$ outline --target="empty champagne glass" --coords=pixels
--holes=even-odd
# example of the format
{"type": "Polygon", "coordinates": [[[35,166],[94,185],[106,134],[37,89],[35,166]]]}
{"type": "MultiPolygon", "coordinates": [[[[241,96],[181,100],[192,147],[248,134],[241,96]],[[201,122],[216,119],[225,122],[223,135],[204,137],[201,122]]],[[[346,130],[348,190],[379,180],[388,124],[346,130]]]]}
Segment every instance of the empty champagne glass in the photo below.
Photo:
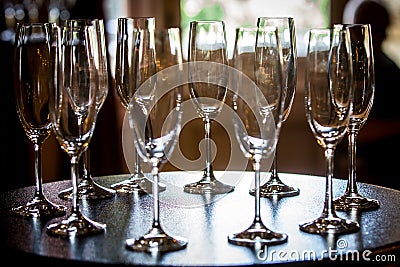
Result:
{"type": "Polygon", "coordinates": [[[156,51],[157,67],[157,71],[161,71],[166,68],[179,64],[183,63],[182,49],[181,44],[180,29],[176,27],[172,27],[165,29],[159,29],[155,31],[155,43],[156,51]]]}
{"type": "Polygon", "coordinates": [[[210,137],[211,123],[221,110],[225,100],[227,92],[228,80],[228,75],[226,66],[228,65],[227,48],[225,32],[225,25],[223,21],[192,21],[190,24],[189,41],[189,52],[188,59],[189,63],[203,62],[218,63],[218,65],[214,65],[209,68],[202,64],[197,65],[195,64],[189,65],[189,81],[190,97],[192,98],[198,114],[203,119],[205,128],[206,165],[201,180],[196,182],[184,185],[184,191],[189,193],[200,194],[208,193],[217,194],[221,194],[230,192],[234,190],[234,186],[223,183],[215,178],[211,160],[211,146],[210,137]],[[204,79],[197,79],[199,81],[210,80],[214,79],[222,81],[219,85],[203,82],[195,82],[196,78],[200,78],[201,75],[204,79]]]}
{"type": "Polygon", "coordinates": [[[17,111],[24,130],[30,141],[34,144],[35,158],[35,194],[26,204],[13,208],[13,212],[24,217],[57,217],[66,214],[66,207],[52,203],[45,196],[43,192],[42,177],[42,145],[46,139],[50,136],[52,126],[49,113],[49,98],[54,86],[52,73],[54,60],[56,56],[52,47],[54,41],[56,25],[49,23],[30,23],[25,24],[18,24],[16,29],[15,48],[15,80],[15,90],[17,111]]]}
{"type": "Polygon", "coordinates": [[[366,210],[373,210],[379,208],[380,203],[376,200],[367,198],[359,194],[356,182],[356,142],[358,133],[367,120],[370,111],[373,104],[374,92],[375,87],[374,80],[374,64],[371,28],[370,24],[351,24],[349,25],[335,25],[335,27],[347,27],[350,37],[352,53],[353,67],[353,84],[354,90],[353,107],[353,111],[350,117],[349,123],[347,128],[348,138],[349,172],[347,187],[345,193],[334,201],[334,205],[337,210],[344,210],[348,211],[353,209],[366,210]]]}
{"type": "MultiPolygon", "coordinates": [[[[185,248],[188,241],[184,238],[167,234],[162,227],[160,222],[159,193],[159,169],[162,163],[166,162],[171,154],[177,142],[181,128],[182,112],[181,108],[182,96],[182,91],[180,87],[170,89],[168,82],[168,74],[164,75],[164,70],[158,73],[153,78],[157,80],[156,84],[149,79],[138,89],[129,105],[130,112],[126,114],[129,116],[129,124],[134,136],[134,143],[138,153],[145,162],[149,162],[152,166],[153,186],[152,192],[154,204],[153,209],[153,221],[150,230],[145,234],[138,238],[126,239],[126,247],[131,250],[147,252],[151,253],[173,251],[185,248]]],[[[175,76],[183,74],[175,72],[175,76]]]]}
{"type": "Polygon", "coordinates": [[[245,75],[236,77],[235,88],[232,101],[236,116],[233,119],[235,134],[242,151],[252,162],[255,176],[255,215],[253,221],[249,227],[243,231],[228,236],[228,241],[234,245],[253,246],[260,244],[279,244],[287,241],[287,234],[275,232],[266,227],[262,221],[260,213],[260,167],[262,158],[273,157],[277,142],[282,121],[284,100],[282,51],[280,46],[277,28],[272,26],[263,26],[258,23],[258,31],[256,32],[255,61],[251,64],[254,53],[251,47],[246,45],[253,37],[252,33],[247,34],[239,29],[235,44],[234,65],[245,74],[250,72],[250,76],[245,75]],[[254,76],[255,84],[250,78],[254,76]],[[253,75],[249,68],[253,68],[253,75]]]}
{"type": "Polygon", "coordinates": [[[47,226],[47,233],[56,236],[64,237],[87,236],[104,232],[106,225],[95,221],[85,216],[81,211],[78,202],[78,191],[79,161],[82,154],[88,147],[95,128],[98,110],[97,103],[97,97],[101,89],[101,85],[99,77],[99,61],[97,60],[100,54],[99,47],[100,40],[95,26],[83,24],[73,20],[66,22],[63,28],[61,42],[58,48],[60,61],[56,69],[57,84],[54,96],[50,99],[54,102],[50,105],[51,109],[51,116],[53,124],[53,130],[62,150],[63,150],[70,156],[71,170],[71,179],[73,190],[71,211],[69,215],[66,219],[52,223],[47,226]]]}
{"type": "Polygon", "coordinates": [[[305,232],[317,234],[349,233],[359,230],[359,223],[339,217],[336,213],[333,205],[332,196],[332,180],[334,164],[334,154],[336,146],[342,139],[345,134],[351,113],[353,97],[352,76],[352,64],[349,37],[346,31],[338,28],[333,29],[311,29],[309,33],[308,50],[306,59],[305,102],[306,115],[308,123],[319,145],[321,145],[325,152],[326,164],[326,182],[324,207],[321,215],[317,219],[304,223],[300,224],[300,229],[305,232]]]}
{"type": "MultiPolygon", "coordinates": [[[[297,53],[295,29],[294,19],[291,17],[260,17],[259,22],[261,26],[274,26],[278,28],[279,38],[281,44],[283,57],[284,83],[285,94],[284,111],[282,123],[286,121],[291,109],[295,94],[296,87],[297,67],[297,53]]],[[[299,189],[285,184],[278,175],[277,149],[276,149],[270,177],[268,181],[261,186],[260,193],[261,197],[286,197],[295,196],[301,193],[299,189]]],[[[250,189],[250,194],[254,195],[254,189],[250,189]]]]}
{"type": "MultiPolygon", "coordinates": [[[[133,18],[118,18],[116,63],[115,80],[117,92],[121,102],[127,112],[130,112],[129,108],[129,104],[138,87],[157,72],[156,62],[156,58],[154,38],[155,24],[155,18],[151,17],[137,17],[133,18]]],[[[111,185],[112,188],[119,192],[131,193],[136,191],[139,192],[150,192],[153,186],[151,181],[143,174],[140,165],[140,156],[136,152],[135,159],[134,173],[128,179],[111,185]]],[[[165,190],[165,185],[159,184],[159,190],[165,190]]]]}
{"type": "MultiPolygon", "coordinates": [[[[88,20],[84,19],[73,20],[77,23],[94,26],[99,37],[99,57],[97,58],[99,66],[98,74],[99,76],[100,89],[96,98],[96,105],[99,112],[108,94],[108,79],[106,45],[105,39],[104,24],[103,20],[99,19],[88,20]]],[[[78,198],[99,199],[112,198],[115,194],[115,190],[104,187],[93,180],[90,170],[90,159],[89,146],[83,154],[83,172],[81,180],[78,186],[78,198]]],[[[73,188],[71,187],[59,192],[59,197],[63,199],[71,199],[73,196],[73,188]]]]}
{"type": "Polygon", "coordinates": [[[254,73],[255,63],[255,57],[257,33],[257,27],[248,26],[244,26],[236,29],[235,43],[234,48],[232,62],[234,68],[240,71],[253,81],[255,81],[254,73]]]}

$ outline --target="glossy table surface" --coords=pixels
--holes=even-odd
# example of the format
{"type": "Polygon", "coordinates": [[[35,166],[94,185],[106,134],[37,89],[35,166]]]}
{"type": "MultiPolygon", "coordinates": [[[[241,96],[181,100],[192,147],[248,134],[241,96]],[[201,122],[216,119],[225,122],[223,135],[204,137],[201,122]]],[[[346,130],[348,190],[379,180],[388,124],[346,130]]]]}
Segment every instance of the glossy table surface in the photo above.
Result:
{"type": "MultiPolygon", "coordinates": [[[[395,260],[389,257],[399,252],[400,248],[400,191],[367,184],[359,183],[359,191],[362,195],[380,200],[381,206],[378,210],[352,213],[336,212],[339,216],[360,222],[361,230],[355,233],[340,235],[325,235],[311,234],[300,231],[299,224],[317,218],[322,213],[325,185],[325,177],[283,173],[279,175],[285,183],[300,188],[299,196],[277,199],[261,198],[261,217],[267,227],[274,231],[286,233],[289,239],[286,243],[267,247],[255,248],[234,245],[229,243],[227,239],[228,234],[239,232],[247,228],[254,218],[254,197],[248,193],[254,181],[253,172],[216,171],[216,177],[222,181],[235,185],[235,190],[229,194],[209,196],[183,193],[183,185],[200,179],[201,172],[165,172],[160,174],[161,181],[167,185],[167,189],[160,193],[160,218],[162,227],[169,234],[184,237],[189,241],[185,249],[156,255],[128,250],[125,246],[125,239],[139,237],[151,228],[153,200],[152,195],[143,195],[118,193],[113,199],[93,200],[83,200],[79,201],[82,212],[89,218],[108,225],[104,233],[89,237],[65,239],[49,236],[46,232],[46,225],[62,218],[57,218],[47,221],[17,217],[10,212],[10,208],[24,203],[33,195],[34,187],[27,187],[0,194],[0,237],[2,258],[13,258],[15,263],[28,261],[57,266],[64,264],[68,266],[75,264],[111,266],[143,265],[148,266],[247,266],[280,263],[293,264],[306,261],[306,263],[331,262],[329,259],[344,260],[357,252],[361,259],[373,261],[380,255],[384,255],[387,260],[395,260]]],[[[71,202],[58,199],[57,192],[72,185],[70,180],[44,184],[45,195],[53,202],[71,207],[71,202]]],[[[115,175],[95,178],[97,182],[105,186],[127,179],[129,175],[115,175]]],[[[345,192],[346,180],[334,179],[333,184],[334,198],[345,192]]],[[[267,179],[267,173],[262,173],[262,178],[267,179]]]]}

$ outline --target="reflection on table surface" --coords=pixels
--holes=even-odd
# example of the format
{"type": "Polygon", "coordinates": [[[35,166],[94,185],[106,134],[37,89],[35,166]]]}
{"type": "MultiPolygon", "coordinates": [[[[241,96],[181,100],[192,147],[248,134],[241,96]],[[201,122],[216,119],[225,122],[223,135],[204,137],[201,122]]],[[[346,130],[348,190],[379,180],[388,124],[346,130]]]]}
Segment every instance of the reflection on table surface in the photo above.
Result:
{"type": "MultiPolygon", "coordinates": [[[[117,194],[114,198],[99,200],[81,200],[82,212],[89,217],[107,225],[105,233],[89,237],[73,239],[65,239],[49,236],[45,230],[46,225],[55,220],[45,221],[16,217],[10,212],[10,208],[22,203],[32,196],[34,187],[27,187],[0,194],[0,239],[3,257],[13,257],[15,262],[30,260],[35,260],[45,264],[63,263],[72,264],[80,262],[114,265],[157,265],[214,266],[249,265],[279,263],[293,263],[298,261],[327,259],[329,253],[343,259],[356,257],[374,260],[377,254],[392,255],[399,257],[400,245],[400,191],[372,185],[359,183],[359,191],[365,196],[377,199],[381,202],[381,207],[374,211],[346,213],[338,212],[340,216],[358,221],[361,227],[360,231],[351,234],[326,236],[306,233],[299,230],[299,224],[317,217],[322,213],[325,188],[325,177],[283,173],[281,179],[300,189],[299,196],[272,200],[267,198],[261,198],[261,216],[264,222],[270,229],[288,234],[288,243],[256,249],[228,244],[227,235],[237,232],[250,225],[254,212],[254,197],[248,193],[254,180],[254,172],[216,171],[219,180],[236,186],[234,191],[224,195],[206,195],[188,194],[183,191],[183,185],[197,180],[201,172],[162,172],[160,178],[167,185],[167,189],[160,193],[161,222],[166,232],[187,238],[189,244],[183,250],[156,255],[125,249],[125,239],[136,238],[147,232],[151,225],[153,200],[151,195],[141,194],[117,194]]],[[[70,207],[70,202],[59,199],[56,194],[61,190],[70,186],[70,180],[44,184],[44,190],[51,201],[70,207]]],[[[115,175],[93,178],[102,185],[109,186],[113,183],[126,179],[129,175],[115,175]]],[[[334,179],[333,188],[334,198],[345,192],[346,180],[334,179]]],[[[268,178],[268,173],[261,173],[264,181],[268,178]]]]}

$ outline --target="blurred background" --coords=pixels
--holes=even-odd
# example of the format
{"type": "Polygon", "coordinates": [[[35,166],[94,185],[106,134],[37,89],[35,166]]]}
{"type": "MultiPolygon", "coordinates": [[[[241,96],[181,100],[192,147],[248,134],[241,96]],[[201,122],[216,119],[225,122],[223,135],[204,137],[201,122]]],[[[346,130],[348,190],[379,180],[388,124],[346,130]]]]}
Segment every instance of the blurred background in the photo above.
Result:
{"type": "MultiPolygon", "coordinates": [[[[97,125],[91,143],[91,174],[95,176],[129,173],[128,165],[123,156],[121,129],[123,124],[124,110],[117,97],[113,81],[116,44],[117,17],[152,16],[156,17],[156,28],[180,27],[181,31],[183,54],[185,60],[187,55],[188,29],[190,21],[200,19],[225,20],[229,55],[232,56],[236,28],[245,25],[255,25],[259,16],[291,16],[295,19],[298,58],[296,94],[291,112],[281,131],[278,152],[278,171],[283,172],[319,175],[324,175],[325,169],[323,150],[317,143],[306,121],[304,109],[304,58],[306,54],[307,32],[310,28],[331,26],[335,23],[351,23],[356,9],[362,0],[216,0],[0,0],[0,6],[1,72],[0,70],[2,131],[1,162],[2,190],[34,184],[33,148],[23,131],[16,112],[13,87],[13,50],[14,30],[17,23],[24,22],[54,22],[60,25],[68,18],[103,18],[106,23],[110,77],[109,95],[99,114],[97,125]]],[[[43,181],[70,180],[69,167],[69,159],[52,135],[43,145],[43,181]]],[[[400,1],[381,0],[381,4],[386,6],[391,18],[383,48],[384,52],[400,67],[400,1]]],[[[185,125],[180,136],[180,147],[185,157],[195,160],[201,156],[199,145],[204,136],[203,122],[198,118],[185,125]]],[[[237,144],[230,143],[226,130],[217,123],[213,123],[212,136],[215,146],[214,169],[225,170],[233,149],[237,144]]],[[[400,180],[399,175],[394,171],[388,173],[394,177],[380,177],[368,172],[361,158],[358,169],[359,173],[358,181],[391,186],[385,183],[385,179],[400,180]]],[[[347,163],[346,144],[344,141],[336,158],[335,176],[344,180],[347,176],[347,163]]],[[[397,151],[390,152],[396,147],[389,144],[385,151],[398,160],[397,151]]],[[[166,164],[162,170],[176,170],[172,164],[166,164]]],[[[400,91],[399,83],[391,85],[393,90],[400,91]]],[[[394,128],[400,125],[398,118],[394,128]]],[[[391,166],[380,166],[387,169],[391,166]]]]}

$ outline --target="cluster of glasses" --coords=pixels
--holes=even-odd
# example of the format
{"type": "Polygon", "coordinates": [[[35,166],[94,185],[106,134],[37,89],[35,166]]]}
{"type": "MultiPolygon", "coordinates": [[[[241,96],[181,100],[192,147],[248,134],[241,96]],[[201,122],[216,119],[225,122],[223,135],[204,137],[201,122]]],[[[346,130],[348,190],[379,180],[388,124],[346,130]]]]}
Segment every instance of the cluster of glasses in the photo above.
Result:
{"type": "Polygon", "coordinates": [[[371,33],[371,26],[367,24],[337,24],[331,29],[310,29],[309,34],[308,50],[306,61],[306,73],[305,96],[306,116],[311,129],[318,142],[325,149],[326,167],[326,188],[324,209],[320,217],[310,222],[299,225],[301,230],[312,233],[346,233],[358,231],[360,226],[357,222],[340,218],[334,210],[348,211],[355,210],[373,210],[379,208],[379,201],[367,198],[358,193],[356,181],[356,139],[359,131],[365,123],[372,107],[375,87],[374,60],[371,33]],[[336,199],[332,200],[332,184],[334,152],[337,145],[347,132],[349,143],[349,174],[346,191],[342,196],[336,199]]]}
{"type": "Polygon", "coordinates": [[[28,137],[34,144],[36,154],[35,161],[36,189],[34,198],[26,204],[13,209],[18,215],[29,217],[58,217],[66,214],[66,207],[53,204],[44,196],[42,186],[41,145],[49,136],[52,130],[62,150],[70,156],[72,188],[61,191],[59,197],[72,200],[72,206],[71,211],[67,219],[52,224],[47,227],[48,233],[59,236],[84,235],[103,232],[106,226],[91,220],[81,213],[78,202],[79,198],[84,195],[90,198],[98,198],[102,193],[104,197],[111,197],[115,192],[99,185],[91,178],[89,168],[84,170],[84,177],[79,185],[79,163],[83,153],[87,150],[95,128],[98,113],[108,94],[108,73],[103,20],[85,20],[67,20],[64,26],[60,27],[53,23],[36,23],[18,24],[16,32],[15,47],[15,87],[17,103],[17,110],[23,126],[28,137]]]}
{"type": "MultiPolygon", "coordinates": [[[[47,225],[48,234],[62,237],[85,236],[104,232],[106,225],[87,218],[79,209],[79,199],[101,199],[114,197],[117,193],[152,193],[154,199],[152,228],[138,239],[126,239],[126,247],[135,251],[158,252],[180,250],[188,245],[184,237],[171,236],[164,231],[159,220],[159,192],[167,189],[159,180],[159,166],[168,160],[179,137],[182,121],[183,84],[187,81],[190,95],[198,114],[204,120],[206,156],[205,167],[200,181],[184,185],[183,190],[191,194],[226,194],[234,191],[234,186],[218,181],[213,173],[210,137],[211,124],[227,102],[234,112],[232,118],[236,138],[244,155],[252,162],[255,187],[248,192],[255,197],[255,213],[253,223],[243,231],[228,235],[228,241],[235,245],[278,244],[287,242],[287,234],[271,231],[260,219],[260,197],[276,198],[298,196],[299,189],[286,184],[278,177],[276,149],[282,124],[289,115],[295,94],[297,59],[294,19],[290,17],[259,17],[255,27],[237,28],[232,66],[228,62],[224,21],[192,21],[190,25],[188,63],[183,63],[179,28],[156,30],[154,17],[118,18],[115,83],[119,98],[127,113],[136,151],[134,171],[129,178],[106,188],[94,182],[90,174],[88,148],[95,127],[97,116],[108,94],[108,72],[103,20],[68,20],[62,28],[51,23],[19,24],[16,33],[15,84],[18,113],[27,135],[34,144],[36,155],[35,160],[36,190],[33,199],[24,205],[14,208],[14,212],[22,216],[51,218],[65,216],[67,208],[50,202],[43,194],[41,171],[41,146],[52,130],[64,151],[70,156],[72,187],[59,192],[59,198],[72,200],[71,213],[66,219],[47,225]],[[263,158],[274,158],[269,180],[262,186],[260,180],[261,162],[263,158]],[[140,159],[151,164],[152,179],[146,178],[140,167],[140,159]],[[83,176],[79,176],[78,164],[83,154],[83,176]]],[[[373,102],[374,88],[374,69],[370,25],[340,25],[327,29],[310,29],[306,65],[305,103],[307,120],[314,135],[326,153],[326,197],[322,215],[317,219],[300,225],[301,230],[311,233],[345,233],[358,231],[359,223],[338,217],[334,210],[371,210],[379,207],[379,201],[362,197],[357,191],[356,178],[356,136],[367,118],[373,102]],[[332,182],[334,149],[347,132],[349,137],[349,158],[350,168],[347,190],[339,199],[332,200],[332,182]]]]}

